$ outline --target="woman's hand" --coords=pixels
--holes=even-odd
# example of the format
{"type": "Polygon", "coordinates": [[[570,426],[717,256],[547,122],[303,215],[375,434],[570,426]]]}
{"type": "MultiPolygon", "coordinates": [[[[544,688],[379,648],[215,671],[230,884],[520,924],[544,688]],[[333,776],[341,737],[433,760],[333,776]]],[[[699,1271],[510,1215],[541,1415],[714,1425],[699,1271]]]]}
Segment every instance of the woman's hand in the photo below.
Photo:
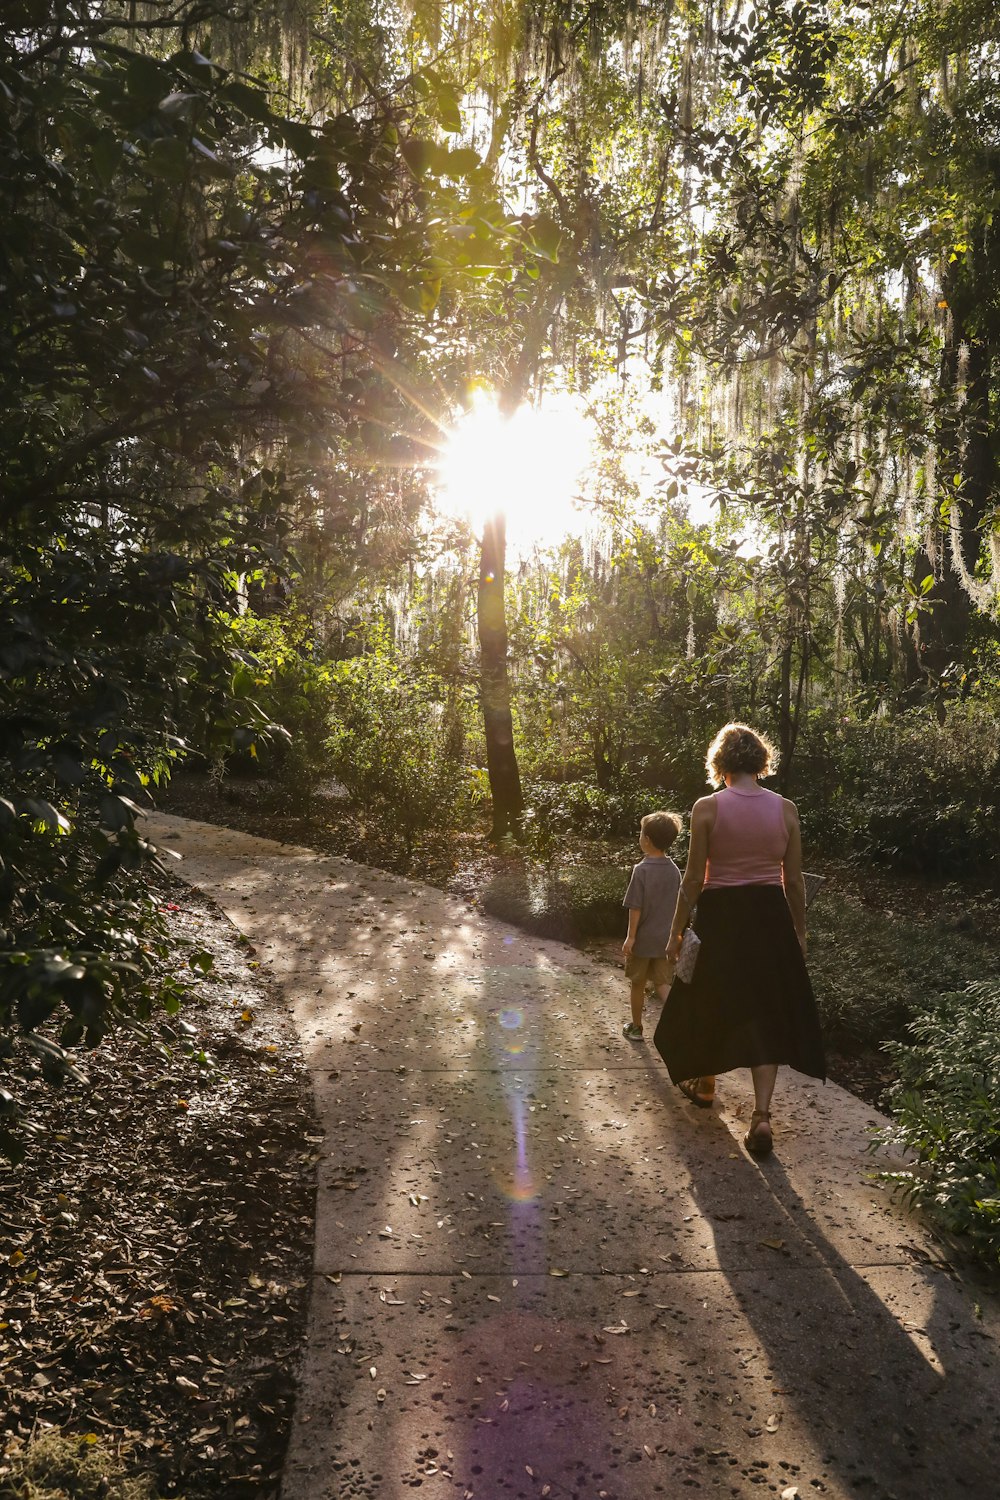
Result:
{"type": "Polygon", "coordinates": [[[676,963],[680,953],[683,936],[683,930],[679,933],[675,934],[672,933],[668,941],[666,949],[665,956],[670,963],[676,963]]]}

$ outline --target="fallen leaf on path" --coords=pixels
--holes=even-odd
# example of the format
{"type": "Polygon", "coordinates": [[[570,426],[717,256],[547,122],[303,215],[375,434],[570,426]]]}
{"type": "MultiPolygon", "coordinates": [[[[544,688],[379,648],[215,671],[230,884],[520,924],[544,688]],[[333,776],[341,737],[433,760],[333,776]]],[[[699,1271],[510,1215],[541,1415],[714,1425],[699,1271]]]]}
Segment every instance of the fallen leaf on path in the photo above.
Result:
{"type": "Polygon", "coordinates": [[[551,1267],[548,1274],[553,1277],[566,1277],[570,1274],[567,1270],[555,1267],[551,1267]]]}
{"type": "Polygon", "coordinates": [[[772,1414],[767,1419],[765,1425],[767,1431],[773,1433],[777,1431],[780,1424],[781,1417],[780,1414],[772,1414]]]}
{"type": "Polygon", "coordinates": [[[608,1334],[616,1335],[627,1334],[630,1330],[629,1326],[623,1319],[619,1325],[609,1326],[604,1326],[601,1331],[608,1334]]]}

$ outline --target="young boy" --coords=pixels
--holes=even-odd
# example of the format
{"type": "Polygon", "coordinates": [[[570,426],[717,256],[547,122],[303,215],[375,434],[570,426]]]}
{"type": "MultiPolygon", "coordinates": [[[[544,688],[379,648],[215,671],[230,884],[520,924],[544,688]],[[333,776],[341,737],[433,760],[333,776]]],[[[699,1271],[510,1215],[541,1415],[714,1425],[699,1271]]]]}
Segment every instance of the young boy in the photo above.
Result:
{"type": "Polygon", "coordinates": [[[628,909],[628,933],[622,948],[625,959],[625,975],[630,980],[631,1020],[623,1026],[623,1037],[638,1041],[643,1035],[642,1018],[647,980],[651,980],[660,999],[665,1000],[672,978],[672,967],[665,955],[681,877],[678,867],[666,853],[680,831],[680,819],[669,811],[655,811],[641,818],[639,845],[644,857],[633,869],[623,903],[628,909]]]}

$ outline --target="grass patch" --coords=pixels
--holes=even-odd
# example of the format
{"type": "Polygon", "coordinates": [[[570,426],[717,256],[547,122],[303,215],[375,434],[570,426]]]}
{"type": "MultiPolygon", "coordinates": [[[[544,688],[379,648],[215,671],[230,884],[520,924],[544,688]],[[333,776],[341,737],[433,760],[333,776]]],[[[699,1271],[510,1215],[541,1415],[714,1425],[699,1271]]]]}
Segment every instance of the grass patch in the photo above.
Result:
{"type": "Polygon", "coordinates": [[[129,1474],[122,1454],[113,1452],[92,1435],[68,1437],[53,1431],[25,1445],[15,1445],[8,1451],[0,1468],[0,1500],[157,1500],[157,1491],[149,1476],[129,1474]]]}

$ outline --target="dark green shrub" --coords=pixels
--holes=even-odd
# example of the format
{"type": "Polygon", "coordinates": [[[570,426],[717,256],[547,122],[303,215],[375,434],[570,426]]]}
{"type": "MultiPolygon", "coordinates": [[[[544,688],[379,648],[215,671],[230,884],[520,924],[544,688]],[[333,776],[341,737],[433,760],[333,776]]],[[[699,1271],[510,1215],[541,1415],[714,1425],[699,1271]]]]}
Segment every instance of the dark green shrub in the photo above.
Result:
{"type": "Polygon", "coordinates": [[[891,1094],[894,1123],[879,1133],[878,1143],[904,1149],[912,1160],[903,1168],[878,1174],[914,1204],[928,1212],[947,1232],[962,1237],[975,1253],[993,1265],[1000,1264],[1000,982],[989,981],[972,984],[963,991],[936,997],[909,1026],[913,1041],[888,1048],[900,1074],[891,1094]]]}
{"type": "Polygon", "coordinates": [[[369,809],[383,824],[389,837],[400,838],[408,850],[419,833],[430,828],[446,828],[460,822],[472,797],[473,777],[463,764],[464,734],[463,704],[437,676],[398,659],[384,628],[373,631],[373,649],[368,655],[337,663],[333,670],[334,718],[327,745],[332,769],[360,807],[369,809]]]}
{"type": "Polygon", "coordinates": [[[985,868],[992,859],[1000,831],[1000,722],[985,704],[958,704],[951,707],[943,724],[929,709],[913,709],[892,717],[839,714],[828,708],[814,711],[805,722],[797,751],[791,793],[798,801],[808,845],[888,865],[897,870],[946,875],[968,874],[985,868]]]}
{"type": "Polygon", "coordinates": [[[524,930],[565,941],[591,936],[605,936],[621,930],[623,936],[627,925],[621,904],[629,872],[623,867],[573,867],[557,872],[535,864],[496,876],[483,893],[482,902],[487,912],[524,930]]]}
{"type": "Polygon", "coordinates": [[[566,836],[577,839],[638,836],[639,821],[643,815],[664,805],[665,792],[645,786],[632,776],[623,774],[613,789],[602,789],[589,781],[579,780],[564,782],[530,780],[525,786],[526,807],[525,826],[528,836],[534,836],[543,848],[546,842],[566,836]]]}
{"type": "Polygon", "coordinates": [[[310,621],[294,613],[262,617],[249,614],[232,619],[233,634],[246,655],[234,681],[234,695],[249,697],[263,709],[267,717],[286,730],[286,736],[272,736],[266,744],[250,746],[251,755],[265,770],[274,769],[288,782],[305,793],[330,772],[328,742],[334,693],[332,667],[317,656],[310,621]]]}

